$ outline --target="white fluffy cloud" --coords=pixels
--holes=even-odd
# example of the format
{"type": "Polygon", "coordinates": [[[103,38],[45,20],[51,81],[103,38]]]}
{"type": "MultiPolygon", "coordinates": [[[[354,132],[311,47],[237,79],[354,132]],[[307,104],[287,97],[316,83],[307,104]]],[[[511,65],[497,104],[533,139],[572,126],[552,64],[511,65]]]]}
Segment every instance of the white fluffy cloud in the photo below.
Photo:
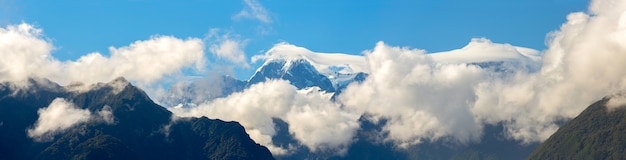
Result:
{"type": "Polygon", "coordinates": [[[61,98],[56,98],[47,108],[42,108],[38,110],[39,118],[35,124],[34,128],[28,130],[28,136],[38,141],[47,141],[52,139],[56,134],[61,132],[79,123],[86,122],[90,119],[91,113],[87,110],[77,108],[74,104],[65,100],[61,98]]]}
{"type": "Polygon", "coordinates": [[[77,108],[74,104],[62,98],[56,98],[50,103],[48,107],[38,109],[39,118],[35,123],[33,128],[27,130],[27,135],[37,141],[48,141],[53,139],[55,135],[61,133],[70,128],[78,124],[90,121],[97,122],[103,122],[107,124],[114,124],[115,118],[109,106],[105,106],[94,115],[89,110],[77,108]]]}
{"type": "Polygon", "coordinates": [[[626,89],[626,62],[626,42],[626,1],[614,0],[596,0],[591,3],[590,13],[573,13],[567,16],[568,21],[562,25],[560,30],[551,34],[548,50],[544,52],[543,67],[539,73],[527,75],[521,75],[511,78],[483,84],[478,87],[476,105],[472,110],[478,118],[490,123],[505,122],[509,135],[514,138],[526,142],[542,141],[548,138],[559,127],[555,124],[556,120],[573,118],[593,102],[605,96],[617,93],[626,89]]]}
{"type": "Polygon", "coordinates": [[[150,82],[162,78],[165,74],[174,73],[184,67],[194,67],[200,70],[204,64],[204,47],[201,39],[192,39],[182,40],[174,37],[166,36],[155,36],[148,40],[134,42],[129,46],[117,48],[111,47],[109,48],[111,56],[106,58],[98,53],[92,53],[85,56],[81,57],[76,61],[70,62],[66,62],[64,68],[70,75],[74,75],[77,77],[72,77],[73,80],[79,80],[83,77],[93,77],[88,82],[98,82],[110,80],[111,76],[117,77],[122,76],[130,80],[135,80],[145,82],[150,82]]]}
{"type": "Polygon", "coordinates": [[[183,68],[192,67],[201,70],[204,66],[204,46],[202,40],[193,38],[184,40],[169,36],[154,36],[147,40],[137,41],[127,46],[117,48],[109,47],[110,56],[105,56],[99,53],[91,53],[81,57],[75,61],[60,61],[51,56],[51,52],[55,47],[43,37],[42,30],[28,24],[23,23],[18,25],[10,25],[5,28],[0,28],[0,53],[3,57],[0,61],[0,81],[21,81],[29,77],[45,77],[62,84],[66,84],[72,81],[78,81],[86,83],[105,82],[117,77],[123,76],[130,80],[146,83],[151,83],[160,79],[166,75],[178,72],[183,68]]]}
{"type": "Polygon", "coordinates": [[[54,74],[49,72],[57,72],[59,71],[42,70],[49,67],[53,68],[57,68],[58,64],[49,53],[55,48],[53,46],[42,38],[42,30],[35,28],[31,25],[27,24],[21,24],[19,25],[10,25],[5,28],[0,28],[0,52],[3,58],[0,61],[0,79],[4,81],[17,81],[22,80],[26,77],[35,74],[54,74]]]}
{"type": "Polygon", "coordinates": [[[272,142],[272,138],[276,133],[276,128],[271,118],[279,118],[290,124],[289,131],[296,139],[309,148],[314,151],[321,149],[335,151],[339,154],[345,153],[346,149],[351,142],[354,134],[359,126],[357,122],[359,115],[341,109],[338,104],[333,103],[329,101],[329,97],[317,91],[313,91],[307,92],[299,91],[287,81],[279,80],[272,80],[254,85],[242,92],[233,94],[224,98],[219,98],[207,103],[201,104],[197,107],[193,108],[168,108],[177,115],[182,116],[204,116],[226,120],[238,121],[245,127],[247,132],[256,142],[266,146],[276,155],[288,154],[289,150],[280,146],[275,146],[272,142]]]}
{"type": "Polygon", "coordinates": [[[474,94],[474,86],[486,78],[487,74],[477,66],[462,64],[444,64],[436,63],[422,50],[394,47],[379,42],[373,50],[366,53],[371,72],[369,77],[362,83],[349,86],[342,94],[339,99],[347,107],[358,110],[362,113],[368,113],[373,115],[375,119],[385,118],[389,120],[383,129],[388,133],[388,139],[397,142],[402,146],[419,143],[425,140],[437,140],[444,137],[451,137],[456,141],[466,143],[480,138],[482,131],[482,127],[477,120],[473,117],[469,107],[472,101],[476,98],[474,94]]]}

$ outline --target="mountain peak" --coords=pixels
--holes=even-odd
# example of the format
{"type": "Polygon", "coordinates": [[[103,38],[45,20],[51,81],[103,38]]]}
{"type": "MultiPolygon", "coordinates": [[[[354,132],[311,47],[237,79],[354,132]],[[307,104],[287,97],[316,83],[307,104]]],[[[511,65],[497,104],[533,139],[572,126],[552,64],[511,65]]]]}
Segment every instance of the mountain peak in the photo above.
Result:
{"type": "Polygon", "coordinates": [[[289,60],[281,59],[274,59],[266,61],[264,65],[260,67],[257,71],[250,79],[248,85],[250,85],[266,81],[268,79],[280,79],[287,80],[298,89],[301,89],[315,86],[319,87],[323,90],[329,92],[334,92],[335,90],[332,83],[328,78],[328,77],[322,74],[308,61],[304,59],[293,59],[289,60]]]}
{"type": "Polygon", "coordinates": [[[120,84],[127,85],[131,83],[123,77],[118,77],[113,80],[107,83],[108,84],[120,84]]]}
{"type": "Polygon", "coordinates": [[[116,94],[120,92],[125,88],[130,85],[132,84],[123,77],[119,77],[107,83],[106,85],[111,86],[113,90],[112,91],[116,94]]]}
{"type": "Polygon", "coordinates": [[[130,85],[131,85],[131,83],[123,77],[118,77],[113,80],[106,83],[101,83],[101,82],[94,84],[86,85],[85,83],[81,82],[72,82],[66,86],[65,87],[68,91],[77,92],[87,92],[92,90],[96,90],[104,88],[110,88],[114,95],[120,92],[125,88],[130,85]]]}
{"type": "Polygon", "coordinates": [[[494,43],[487,39],[483,38],[473,38],[464,48],[449,51],[433,53],[428,54],[435,62],[442,63],[451,63],[455,64],[466,63],[494,62],[503,61],[528,61],[528,63],[538,63],[541,59],[540,52],[536,50],[528,48],[514,46],[509,44],[500,44],[494,43]]]}
{"type": "Polygon", "coordinates": [[[10,82],[0,83],[0,142],[0,159],[96,159],[100,158],[115,159],[273,159],[269,150],[253,141],[240,124],[205,118],[190,118],[186,120],[173,120],[171,112],[155,103],[139,88],[132,85],[122,77],[109,82],[87,85],[77,82],[72,83],[64,88],[53,82],[43,79],[33,79],[29,81],[28,92],[22,92],[20,96],[12,96],[10,82]],[[46,134],[53,132],[51,142],[41,143],[32,140],[25,130],[42,125],[58,125],[54,120],[60,118],[65,121],[76,121],[72,113],[65,111],[57,111],[69,109],[51,109],[56,98],[62,98],[66,100],[71,110],[88,110],[88,121],[83,123],[75,123],[60,130],[49,130],[46,134]],[[48,112],[59,118],[41,118],[42,112],[48,112]],[[104,116],[110,117],[116,123],[100,123],[104,116]],[[44,87],[59,86],[54,91],[44,87]],[[80,92],[75,92],[70,89],[87,89],[80,92]],[[111,90],[120,90],[112,95],[111,90]],[[45,110],[41,109],[48,106],[45,110]]]}
{"type": "Polygon", "coordinates": [[[318,71],[323,74],[336,72],[345,73],[355,73],[360,72],[369,73],[369,68],[365,57],[361,55],[355,55],[340,53],[320,53],[311,51],[305,48],[285,43],[278,43],[263,55],[254,56],[251,61],[266,60],[266,63],[273,61],[293,61],[306,60],[318,71]]]}

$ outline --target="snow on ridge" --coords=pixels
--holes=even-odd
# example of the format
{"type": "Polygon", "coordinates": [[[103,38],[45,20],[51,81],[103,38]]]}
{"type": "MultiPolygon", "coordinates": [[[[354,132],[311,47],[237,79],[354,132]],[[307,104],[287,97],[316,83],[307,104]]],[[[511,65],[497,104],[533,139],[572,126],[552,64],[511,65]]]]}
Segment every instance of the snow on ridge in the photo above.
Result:
{"type": "Polygon", "coordinates": [[[541,59],[540,52],[536,50],[528,48],[513,46],[509,44],[503,44],[493,43],[489,40],[484,38],[474,38],[464,48],[448,51],[428,54],[435,62],[442,63],[474,63],[495,61],[518,60],[524,60],[534,62],[539,62],[541,59]]]}
{"type": "Polygon", "coordinates": [[[286,43],[280,43],[275,45],[263,55],[257,55],[252,57],[252,62],[255,62],[259,60],[264,60],[268,63],[274,60],[284,60],[290,63],[290,62],[303,59],[308,61],[313,66],[322,74],[344,73],[345,74],[362,72],[369,73],[369,67],[364,56],[339,53],[320,53],[311,51],[305,48],[286,43]]]}
{"type": "MultiPolygon", "coordinates": [[[[324,53],[314,52],[305,48],[282,42],[275,45],[263,55],[257,55],[252,57],[252,63],[261,60],[265,60],[264,66],[269,63],[279,61],[285,62],[286,67],[299,60],[306,60],[319,72],[329,77],[336,86],[340,81],[360,72],[369,73],[369,66],[366,57],[362,55],[355,55],[339,53],[324,53]]],[[[504,44],[494,43],[485,38],[473,38],[467,45],[462,48],[449,51],[430,53],[425,54],[437,63],[452,64],[489,62],[504,61],[520,61],[524,64],[533,65],[541,65],[541,54],[539,51],[529,48],[515,46],[508,44],[504,44]]],[[[262,68],[257,68],[257,73],[262,68]]]]}

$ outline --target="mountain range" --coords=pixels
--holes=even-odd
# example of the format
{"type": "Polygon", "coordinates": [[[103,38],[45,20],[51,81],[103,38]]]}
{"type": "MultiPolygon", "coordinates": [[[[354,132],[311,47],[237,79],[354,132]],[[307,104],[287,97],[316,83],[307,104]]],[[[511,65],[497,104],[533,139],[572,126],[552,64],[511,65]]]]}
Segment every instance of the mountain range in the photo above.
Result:
{"type": "Polygon", "coordinates": [[[123,78],[118,78],[108,83],[101,83],[90,85],[76,83],[66,86],[61,86],[45,79],[32,79],[22,84],[7,82],[0,84],[0,143],[0,159],[274,159],[267,148],[256,143],[248,136],[243,127],[236,122],[226,122],[205,117],[197,118],[173,118],[172,113],[152,101],[145,92],[131,84],[123,78]],[[66,124],[68,118],[76,120],[77,113],[99,113],[86,116],[90,119],[66,126],[49,126],[55,124],[66,124]]]}
{"type": "MultiPolygon", "coordinates": [[[[281,46],[267,52],[272,54],[265,57],[265,61],[248,80],[238,80],[229,76],[214,76],[210,80],[204,79],[198,79],[174,85],[168,90],[168,96],[159,100],[167,106],[186,106],[190,107],[235,93],[240,92],[252,85],[272,79],[279,79],[286,80],[298,89],[302,90],[317,86],[320,91],[332,94],[331,100],[335,100],[349,84],[362,82],[369,76],[368,65],[363,56],[359,56],[334,53],[314,53],[302,48],[291,46],[281,46]],[[185,97],[191,95],[195,98],[185,97]],[[199,97],[195,95],[207,95],[199,97]]],[[[314,152],[300,144],[287,131],[290,125],[279,119],[273,119],[278,131],[272,139],[278,146],[295,146],[296,150],[290,154],[275,157],[281,159],[523,159],[537,147],[537,143],[523,145],[516,141],[506,138],[503,124],[485,126],[482,143],[462,144],[457,144],[442,140],[423,143],[403,149],[398,148],[392,142],[384,142],[377,137],[385,124],[385,120],[374,124],[362,116],[359,121],[361,127],[356,134],[355,141],[348,149],[346,155],[339,156],[332,153],[314,152]]],[[[463,63],[489,69],[506,74],[518,68],[525,68],[530,72],[537,71],[539,63],[535,51],[522,48],[508,53],[494,56],[485,55],[481,58],[457,54],[453,51],[428,55],[433,61],[440,63],[463,63]]],[[[469,44],[464,50],[471,50],[475,47],[482,47],[469,44]]]]}
{"type": "MultiPolygon", "coordinates": [[[[338,95],[351,83],[364,81],[369,75],[369,65],[365,56],[336,53],[317,53],[304,48],[292,45],[285,44],[275,46],[264,55],[252,57],[254,61],[261,59],[265,61],[248,80],[240,80],[227,75],[211,75],[207,78],[201,78],[180,82],[171,86],[165,95],[155,98],[166,106],[189,105],[199,104],[218,98],[225,97],[233,93],[242,91],[249,86],[271,79],[280,79],[289,81],[292,85],[299,89],[303,89],[311,87],[319,87],[322,92],[333,93],[333,98],[338,95]]],[[[541,65],[541,59],[538,51],[527,48],[508,46],[490,46],[481,39],[475,39],[466,46],[460,49],[450,51],[427,54],[428,58],[434,62],[444,64],[464,64],[475,65],[485,69],[493,70],[503,73],[513,73],[517,70],[522,69],[528,72],[537,72],[541,65]],[[500,52],[482,52],[486,50],[504,50],[500,52]]]]}
{"type": "MultiPolygon", "coordinates": [[[[0,159],[275,159],[267,148],[254,142],[239,123],[204,117],[177,117],[159,104],[169,107],[179,106],[191,107],[242,91],[253,85],[273,79],[284,79],[300,91],[315,88],[329,96],[332,101],[350,84],[364,82],[369,75],[367,64],[362,56],[339,54],[320,54],[304,50],[294,53],[287,52],[301,49],[275,47],[272,55],[266,55],[264,64],[247,80],[240,80],[226,75],[215,75],[210,78],[190,80],[172,85],[164,96],[156,97],[158,103],[154,101],[143,91],[121,77],[110,82],[87,85],[78,82],[63,86],[42,78],[32,78],[23,83],[3,82],[0,86],[0,159]],[[77,117],[77,122],[61,126],[46,126],[50,120],[61,121],[77,117]],[[78,113],[79,117],[65,116],[66,112],[78,113]]],[[[310,150],[294,138],[288,131],[291,124],[277,118],[272,120],[277,129],[277,134],[271,138],[276,145],[294,148],[292,153],[274,157],[280,159],[523,159],[530,155],[529,159],[573,159],[584,157],[593,159],[624,158],[624,154],[623,121],[626,117],[624,108],[607,109],[606,105],[612,97],[607,97],[590,106],[577,117],[565,124],[544,143],[521,144],[506,137],[504,124],[485,125],[480,143],[459,144],[442,139],[400,148],[391,142],[381,140],[380,133],[387,122],[384,118],[374,122],[370,121],[367,114],[361,116],[358,121],[360,127],[356,132],[355,137],[344,155],[310,150]]],[[[514,53],[496,56],[484,55],[479,59],[472,56],[452,54],[456,51],[433,54],[427,56],[438,63],[462,63],[506,74],[515,72],[514,68],[523,68],[530,72],[538,71],[539,60],[535,52],[524,48],[518,48],[514,53]]],[[[461,50],[473,50],[471,44],[461,50]]]]}

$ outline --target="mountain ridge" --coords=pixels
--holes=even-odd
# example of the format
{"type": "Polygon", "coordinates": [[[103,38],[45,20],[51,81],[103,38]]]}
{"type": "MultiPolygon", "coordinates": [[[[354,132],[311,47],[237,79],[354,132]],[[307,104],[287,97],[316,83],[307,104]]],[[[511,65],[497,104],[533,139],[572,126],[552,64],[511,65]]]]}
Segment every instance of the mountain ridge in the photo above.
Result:
{"type": "Polygon", "coordinates": [[[123,78],[119,78],[107,83],[94,84],[90,90],[82,90],[78,91],[64,88],[55,83],[50,87],[40,87],[49,83],[40,83],[36,80],[29,80],[36,82],[26,88],[11,87],[12,83],[4,83],[0,89],[0,140],[4,143],[0,144],[0,159],[67,159],[96,157],[100,158],[143,159],[175,159],[179,158],[188,159],[274,159],[267,148],[254,142],[239,123],[209,119],[205,117],[197,118],[183,118],[172,121],[172,113],[152,101],[144,91],[134,86],[123,78]],[[32,127],[39,116],[38,110],[47,106],[52,100],[59,98],[63,98],[77,107],[95,113],[109,106],[115,121],[114,123],[103,123],[99,121],[88,121],[76,124],[67,129],[56,134],[50,142],[36,142],[25,134],[25,130],[32,127]]]}
{"type": "Polygon", "coordinates": [[[528,157],[528,159],[620,159],[626,159],[626,136],[623,135],[626,131],[626,108],[623,106],[616,106],[619,108],[608,108],[607,105],[609,101],[617,96],[608,96],[597,101],[589,106],[576,117],[562,126],[552,135],[545,141],[534,151],[528,157]]]}
{"type": "MultiPolygon", "coordinates": [[[[262,59],[266,60],[248,80],[237,80],[238,84],[246,84],[239,90],[216,90],[211,93],[206,93],[203,100],[197,101],[179,101],[171,106],[195,107],[187,104],[201,105],[216,98],[226,97],[233,93],[240,92],[254,84],[264,82],[269,79],[279,79],[286,80],[299,90],[305,92],[313,87],[318,87],[320,91],[330,93],[329,100],[334,101],[349,84],[364,82],[369,77],[369,72],[356,72],[362,70],[352,68],[357,66],[369,67],[364,56],[339,54],[317,53],[306,50],[291,49],[287,45],[281,50],[268,51],[262,59]],[[327,62],[321,61],[335,57],[347,57],[354,60],[344,63],[337,61],[327,62]],[[363,61],[356,61],[355,58],[363,58],[363,61]],[[354,66],[353,62],[360,62],[354,66]],[[219,95],[218,97],[212,95],[219,95]]],[[[500,74],[514,74],[518,71],[512,69],[523,67],[529,62],[535,62],[536,58],[528,57],[535,51],[522,48],[516,48],[509,45],[493,45],[489,42],[475,40],[464,49],[472,49],[478,47],[490,47],[494,50],[503,50],[512,52],[503,56],[497,56],[489,61],[477,61],[470,59],[462,59],[468,56],[445,53],[447,56],[463,61],[453,62],[476,66],[488,70],[492,70],[500,74]]],[[[516,141],[500,137],[500,139],[490,137],[496,146],[503,147],[510,147],[517,151],[515,154],[503,155],[489,152],[484,149],[470,150],[462,147],[451,149],[440,149],[449,147],[436,142],[421,145],[406,152],[400,151],[392,144],[380,144],[376,142],[371,142],[359,136],[354,139],[363,139],[354,143],[363,144],[369,147],[361,147],[361,149],[388,149],[389,153],[405,154],[409,157],[423,157],[429,154],[421,152],[419,148],[430,146],[438,146],[439,150],[427,150],[436,153],[445,153],[450,158],[456,155],[456,151],[466,151],[468,155],[483,157],[491,155],[509,158],[513,157],[521,159],[520,155],[529,153],[537,145],[518,147],[516,141]],[[410,152],[420,152],[420,154],[409,155],[410,152]]],[[[280,132],[271,138],[286,141],[277,143],[284,146],[294,146],[299,149],[290,155],[281,156],[277,158],[293,158],[300,159],[309,158],[314,159],[319,158],[324,159],[336,156],[325,153],[318,153],[312,152],[293,139],[289,132],[280,132]]],[[[290,124],[274,120],[274,125],[281,130],[288,130],[290,124]]],[[[238,86],[222,83],[226,85],[216,88],[240,88],[238,86]]],[[[424,54],[430,59],[444,53],[424,54]]],[[[184,88],[194,88],[190,86],[202,86],[191,83],[181,87],[184,88]]],[[[492,147],[488,145],[472,144],[471,147],[492,147]]],[[[195,90],[209,91],[214,88],[195,88],[195,90]]],[[[182,95],[193,95],[198,91],[188,91],[182,95]]],[[[209,78],[215,82],[227,78],[209,78]]],[[[487,133],[492,136],[496,134],[491,132],[503,132],[494,130],[487,133]]],[[[528,72],[537,71],[528,66],[528,72]]],[[[196,79],[193,83],[198,83],[203,79],[196,79]]],[[[445,63],[433,60],[433,63],[445,63]]],[[[501,126],[493,126],[496,128],[501,126]]]]}
{"type": "Polygon", "coordinates": [[[275,59],[267,62],[257,70],[253,76],[248,80],[248,86],[258,83],[263,82],[268,79],[281,79],[288,80],[291,84],[295,86],[299,89],[316,86],[327,92],[332,92],[336,91],[331,82],[328,78],[313,67],[309,61],[303,59],[295,60],[289,60],[275,59]]]}

